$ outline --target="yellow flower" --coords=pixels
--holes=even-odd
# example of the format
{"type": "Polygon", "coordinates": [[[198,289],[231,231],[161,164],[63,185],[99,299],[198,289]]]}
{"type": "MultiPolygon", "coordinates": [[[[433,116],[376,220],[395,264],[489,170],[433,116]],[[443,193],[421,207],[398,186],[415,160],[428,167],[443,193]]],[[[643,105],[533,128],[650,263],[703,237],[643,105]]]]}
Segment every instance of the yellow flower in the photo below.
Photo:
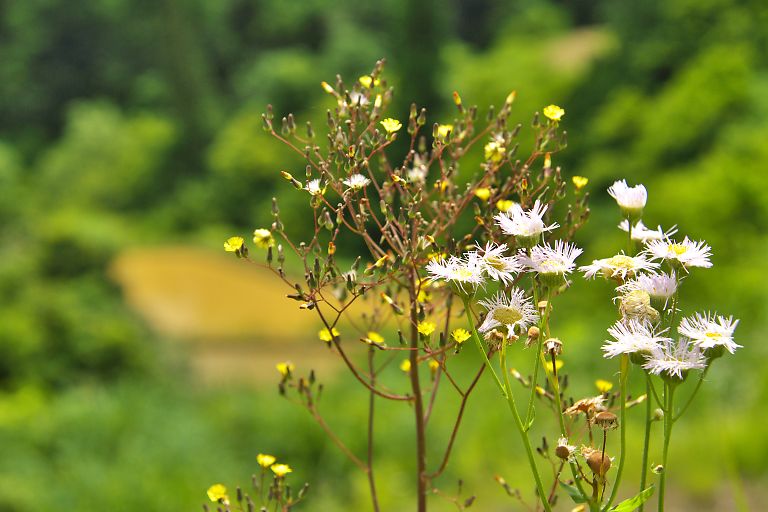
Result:
{"type": "Polygon", "coordinates": [[[606,393],[612,389],[613,387],[613,383],[609,381],[601,379],[597,379],[599,380],[596,380],[595,384],[597,388],[600,393],[606,393]]]}
{"type": "Polygon", "coordinates": [[[575,186],[576,190],[580,190],[585,186],[588,184],[588,178],[581,176],[573,176],[572,179],[573,185],[575,186]]]}
{"type": "Polygon", "coordinates": [[[333,338],[340,336],[340,332],[334,327],[330,333],[327,328],[322,329],[318,334],[320,340],[330,344],[333,340],[333,338]]]}
{"type": "Polygon", "coordinates": [[[207,493],[209,499],[213,502],[218,502],[226,504],[229,502],[226,487],[222,484],[215,484],[208,488],[207,493]]]}
{"type": "Polygon", "coordinates": [[[369,331],[367,334],[367,338],[373,342],[377,344],[382,344],[386,341],[384,339],[378,332],[374,331],[369,331]]]}
{"type": "Polygon", "coordinates": [[[406,359],[401,362],[399,366],[400,370],[407,373],[410,372],[411,368],[411,364],[410,360],[406,359]]]}
{"type": "Polygon", "coordinates": [[[293,372],[293,371],[295,367],[291,362],[281,362],[276,365],[276,368],[280,374],[284,377],[293,372]]]}
{"type": "Polygon", "coordinates": [[[270,231],[266,229],[260,228],[253,231],[253,241],[256,246],[265,249],[274,246],[274,239],[270,231]]]}
{"type": "Polygon", "coordinates": [[[432,299],[432,294],[427,291],[423,288],[421,289],[420,289],[417,297],[417,301],[421,303],[427,303],[431,301],[432,299]]]}
{"type": "Polygon", "coordinates": [[[286,464],[273,464],[270,468],[276,476],[280,478],[285,476],[287,474],[293,472],[290,466],[286,464]]]}
{"type": "Polygon", "coordinates": [[[560,121],[565,114],[565,110],[558,106],[553,104],[544,107],[543,112],[544,116],[551,120],[556,122],[560,121]]]}
{"type": "Polygon", "coordinates": [[[237,236],[233,236],[235,237],[231,237],[224,242],[224,247],[225,251],[230,252],[234,252],[238,253],[242,251],[244,244],[244,238],[237,236]]]}
{"type": "Polygon", "coordinates": [[[477,198],[483,201],[487,201],[489,198],[491,194],[491,190],[488,188],[477,188],[474,193],[477,198]]]}
{"type": "Polygon", "coordinates": [[[377,86],[381,83],[379,79],[375,79],[369,75],[363,75],[358,78],[360,84],[367,88],[371,88],[373,86],[377,86]]]}
{"type": "Polygon", "coordinates": [[[502,200],[504,199],[497,201],[496,206],[496,207],[499,211],[506,212],[512,208],[515,204],[514,201],[510,200],[502,200]]]}
{"type": "Polygon", "coordinates": [[[434,376],[439,368],[440,368],[440,362],[434,359],[431,359],[428,364],[431,374],[434,376]]]}
{"type": "MultiPolygon", "coordinates": [[[[564,363],[565,362],[561,359],[556,359],[555,364],[555,366],[558,371],[563,367],[564,363]]],[[[550,361],[549,360],[545,366],[546,371],[551,372],[552,370],[552,365],[550,361]]]]}
{"type": "Polygon", "coordinates": [[[457,342],[455,343],[461,344],[472,336],[469,331],[463,328],[458,328],[453,330],[451,334],[452,338],[457,342]]]}
{"type": "Polygon", "coordinates": [[[394,133],[402,128],[401,122],[395,119],[391,118],[387,118],[379,123],[383,126],[387,133],[394,133]]]}
{"type": "Polygon", "coordinates": [[[505,154],[505,148],[502,142],[496,140],[487,143],[484,147],[484,153],[485,159],[490,161],[494,163],[498,163],[504,158],[505,154]]]}
{"type": "Polygon", "coordinates": [[[438,125],[437,131],[438,137],[442,139],[446,139],[453,131],[454,127],[452,124],[440,124],[442,125],[438,125]]]}
{"type": "Polygon", "coordinates": [[[417,326],[418,332],[425,336],[429,336],[434,332],[436,328],[436,323],[428,321],[424,321],[419,323],[417,326]]]}
{"type": "Polygon", "coordinates": [[[264,468],[267,468],[271,466],[276,462],[276,459],[273,455],[263,454],[259,453],[256,458],[259,465],[264,468]]]}

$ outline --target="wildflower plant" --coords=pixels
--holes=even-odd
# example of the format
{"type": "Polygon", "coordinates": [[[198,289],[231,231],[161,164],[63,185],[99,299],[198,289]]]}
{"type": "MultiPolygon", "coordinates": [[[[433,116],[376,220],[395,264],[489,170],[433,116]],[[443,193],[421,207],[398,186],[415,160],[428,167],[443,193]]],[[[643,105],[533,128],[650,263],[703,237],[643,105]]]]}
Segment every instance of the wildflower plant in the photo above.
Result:
{"type": "MultiPolygon", "coordinates": [[[[318,337],[337,355],[367,395],[366,453],[356,453],[328,424],[319,407],[323,387],[314,371],[300,372],[287,362],[278,365],[280,393],[306,409],[337,447],[367,477],[373,511],[379,511],[374,460],[377,403],[385,399],[409,407],[413,420],[416,509],[425,512],[429,494],[443,495],[463,511],[476,500],[441,491],[436,482],[449,465],[466,406],[481,378],[490,378],[510,413],[536,487],[533,499],[496,476],[507,493],[530,509],[551,511],[563,491],[589,511],[635,510],[654,492],[647,484],[649,445],[654,401],[664,410],[663,463],[665,468],[672,427],[691,402],[677,410],[673,396],[692,371],[702,370],[694,394],[714,359],[737,348],[732,336],[736,320],[704,313],[681,321],[678,342],[669,334],[677,328],[678,288],[692,267],[708,267],[709,247],[702,242],[673,242],[669,232],[649,230],[641,222],[648,193],[642,185],[631,187],[622,179],[608,190],[620,206],[628,241],[627,250],[580,268],[588,278],[602,277],[616,284],[618,320],[602,353],[619,359],[619,392],[610,381],[597,380],[598,395],[575,400],[566,395],[568,381],[561,356],[569,342],[557,338],[550,324],[558,296],[568,293],[582,250],[571,240],[589,217],[585,176],[566,180],[553,160],[565,147],[564,108],[547,105],[529,126],[535,142],[525,159],[517,156],[522,125],[509,123],[516,93],[509,94],[498,111],[491,107],[482,121],[477,106],[465,106],[459,93],[454,93],[455,116],[428,124],[426,111],[412,104],[406,121],[388,117],[393,91],[382,74],[384,63],[380,60],[369,74],[348,85],[341,78],[320,84],[334,105],[327,112],[327,134],[320,138],[309,122],[303,134],[290,113],[277,124],[271,106],[263,116],[265,130],[306,160],[302,176],[283,170],[282,177],[306,199],[314,228],[310,238],[297,243],[287,234],[276,199],[272,204],[273,224],[255,231],[253,252],[240,236],[227,239],[225,250],[270,269],[292,290],[288,296],[307,314],[316,314],[321,327],[318,337]],[[627,408],[646,403],[646,424],[640,493],[614,507],[625,464],[627,408]],[[460,398],[453,423],[429,428],[448,432],[442,447],[426,433],[441,394],[454,393],[460,398]],[[549,416],[536,413],[544,408],[554,412],[556,447],[532,446],[531,431],[549,416]],[[645,378],[648,394],[629,401],[627,387],[631,366],[645,378]],[[365,252],[346,261],[336,250],[356,238],[365,252]],[[301,265],[304,277],[296,283],[286,268],[287,253],[301,265]],[[464,167],[469,153],[483,157],[479,168],[464,167]],[[468,376],[457,359],[475,360],[476,369],[468,376]],[[617,455],[608,454],[608,437],[620,437],[617,455]],[[364,313],[353,315],[351,305],[365,302],[364,313]],[[437,460],[427,460],[427,452],[443,453],[437,460]],[[508,365],[530,368],[526,376],[508,365]]],[[[659,501],[662,508],[666,471],[661,476],[659,501]]]]}

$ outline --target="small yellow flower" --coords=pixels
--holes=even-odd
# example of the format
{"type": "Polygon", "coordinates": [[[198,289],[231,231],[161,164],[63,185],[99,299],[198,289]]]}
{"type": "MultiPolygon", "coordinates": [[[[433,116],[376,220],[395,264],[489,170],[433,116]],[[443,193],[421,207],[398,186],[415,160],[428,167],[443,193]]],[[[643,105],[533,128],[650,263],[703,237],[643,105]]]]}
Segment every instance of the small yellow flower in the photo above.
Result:
{"type": "Polygon", "coordinates": [[[293,472],[290,466],[286,464],[274,464],[269,467],[275,475],[279,478],[283,477],[287,474],[293,472]]]}
{"type": "MultiPolygon", "coordinates": [[[[558,371],[563,367],[564,363],[565,362],[561,359],[556,359],[555,364],[555,366],[558,371]]],[[[549,360],[545,366],[546,371],[551,372],[552,372],[552,365],[550,361],[549,360]]]]}
{"type": "Polygon", "coordinates": [[[367,88],[371,88],[372,86],[376,86],[380,85],[380,79],[375,79],[369,75],[361,75],[358,80],[360,84],[367,88]]]}
{"type": "Polygon", "coordinates": [[[453,131],[454,127],[452,124],[439,124],[437,130],[438,137],[442,139],[446,139],[453,131]]]}
{"type": "Polygon", "coordinates": [[[391,134],[396,132],[402,128],[401,122],[395,119],[391,118],[386,118],[379,123],[383,126],[387,133],[391,134]]]}
{"type": "Polygon", "coordinates": [[[340,336],[340,332],[335,327],[331,329],[331,333],[327,328],[322,329],[318,334],[319,339],[327,343],[331,343],[333,340],[333,338],[340,336]]]}
{"type": "Polygon", "coordinates": [[[229,501],[226,487],[222,484],[215,484],[208,488],[207,493],[209,499],[213,502],[217,502],[225,504],[228,504],[229,501]]]}
{"type": "Polygon", "coordinates": [[[440,366],[440,362],[434,359],[431,359],[428,364],[430,370],[433,375],[436,373],[440,366]]]}
{"type": "Polygon", "coordinates": [[[496,207],[499,211],[506,212],[512,208],[515,204],[514,201],[510,200],[502,200],[504,199],[497,201],[496,206],[496,207]]]}
{"type": "Polygon", "coordinates": [[[558,106],[553,104],[544,107],[543,112],[544,116],[553,121],[556,122],[560,121],[565,114],[565,110],[558,106]]]}
{"type": "Polygon", "coordinates": [[[580,190],[588,184],[588,178],[581,176],[573,176],[572,178],[572,182],[576,189],[576,190],[580,190]]]}
{"type": "Polygon", "coordinates": [[[293,372],[295,368],[294,364],[290,362],[281,362],[276,365],[276,368],[280,374],[284,377],[293,372]]]}
{"type": "Polygon", "coordinates": [[[427,303],[431,301],[432,299],[432,294],[422,288],[423,289],[420,289],[417,297],[417,301],[421,303],[427,303]]]}
{"type": "Polygon", "coordinates": [[[330,94],[334,94],[335,92],[332,86],[330,86],[327,82],[323,81],[322,83],[321,81],[321,86],[326,93],[330,94]]]}
{"type": "Polygon", "coordinates": [[[273,465],[276,461],[276,457],[267,454],[263,454],[259,453],[256,458],[259,465],[263,468],[267,468],[273,465]]]}
{"type": "Polygon", "coordinates": [[[461,344],[472,336],[469,331],[463,328],[458,328],[453,330],[451,334],[452,338],[457,342],[455,343],[461,344]]]}
{"type": "Polygon", "coordinates": [[[489,198],[491,194],[491,190],[488,188],[477,188],[474,193],[475,196],[479,199],[483,201],[487,201],[489,198]]]}
{"type": "Polygon", "coordinates": [[[613,387],[613,383],[609,381],[601,379],[597,379],[599,380],[596,380],[595,384],[597,388],[600,393],[606,393],[610,391],[613,387]]]}
{"type": "Polygon", "coordinates": [[[378,332],[374,331],[369,331],[367,334],[367,338],[373,342],[377,344],[383,344],[385,341],[383,337],[378,332]]]}
{"type": "Polygon", "coordinates": [[[485,159],[494,163],[497,163],[504,159],[505,153],[505,148],[502,142],[496,140],[487,143],[484,147],[484,155],[485,159]]]}
{"type": "Polygon", "coordinates": [[[231,237],[224,242],[224,248],[226,252],[232,252],[239,253],[242,251],[244,244],[244,238],[237,236],[233,236],[235,237],[231,237]]]}
{"type": "Polygon", "coordinates": [[[406,359],[401,362],[399,366],[400,370],[407,373],[410,372],[411,368],[411,364],[410,360],[406,359]]]}
{"type": "Polygon", "coordinates": [[[436,328],[436,323],[429,321],[422,321],[424,322],[419,322],[417,326],[418,332],[425,336],[429,336],[434,332],[436,328]]]}
{"type": "Polygon", "coordinates": [[[268,229],[260,228],[253,231],[253,241],[256,246],[265,249],[274,246],[275,241],[271,233],[268,229]]]}

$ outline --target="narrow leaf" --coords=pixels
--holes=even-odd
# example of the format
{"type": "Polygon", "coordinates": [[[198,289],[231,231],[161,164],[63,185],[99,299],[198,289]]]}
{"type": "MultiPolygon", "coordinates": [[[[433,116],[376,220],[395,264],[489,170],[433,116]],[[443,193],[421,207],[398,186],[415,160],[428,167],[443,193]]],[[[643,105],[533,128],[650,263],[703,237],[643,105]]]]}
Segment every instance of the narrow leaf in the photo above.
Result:
{"type": "Polygon", "coordinates": [[[611,512],[631,512],[647,501],[651,497],[654,492],[654,484],[645,489],[635,496],[621,502],[611,509],[611,512]]]}

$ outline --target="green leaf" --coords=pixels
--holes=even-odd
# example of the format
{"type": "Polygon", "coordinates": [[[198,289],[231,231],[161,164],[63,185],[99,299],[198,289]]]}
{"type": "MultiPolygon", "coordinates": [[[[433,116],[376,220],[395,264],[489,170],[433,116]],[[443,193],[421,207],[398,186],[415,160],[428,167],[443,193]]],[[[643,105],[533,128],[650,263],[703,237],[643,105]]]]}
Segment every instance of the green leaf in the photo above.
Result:
{"type": "Polygon", "coordinates": [[[633,511],[648,500],[654,492],[654,484],[645,489],[635,496],[621,502],[611,509],[611,512],[631,512],[633,511]]]}
{"type": "Polygon", "coordinates": [[[587,501],[582,495],[578,488],[574,486],[567,484],[563,482],[559,482],[559,485],[565,490],[575,503],[584,503],[587,501]]]}

